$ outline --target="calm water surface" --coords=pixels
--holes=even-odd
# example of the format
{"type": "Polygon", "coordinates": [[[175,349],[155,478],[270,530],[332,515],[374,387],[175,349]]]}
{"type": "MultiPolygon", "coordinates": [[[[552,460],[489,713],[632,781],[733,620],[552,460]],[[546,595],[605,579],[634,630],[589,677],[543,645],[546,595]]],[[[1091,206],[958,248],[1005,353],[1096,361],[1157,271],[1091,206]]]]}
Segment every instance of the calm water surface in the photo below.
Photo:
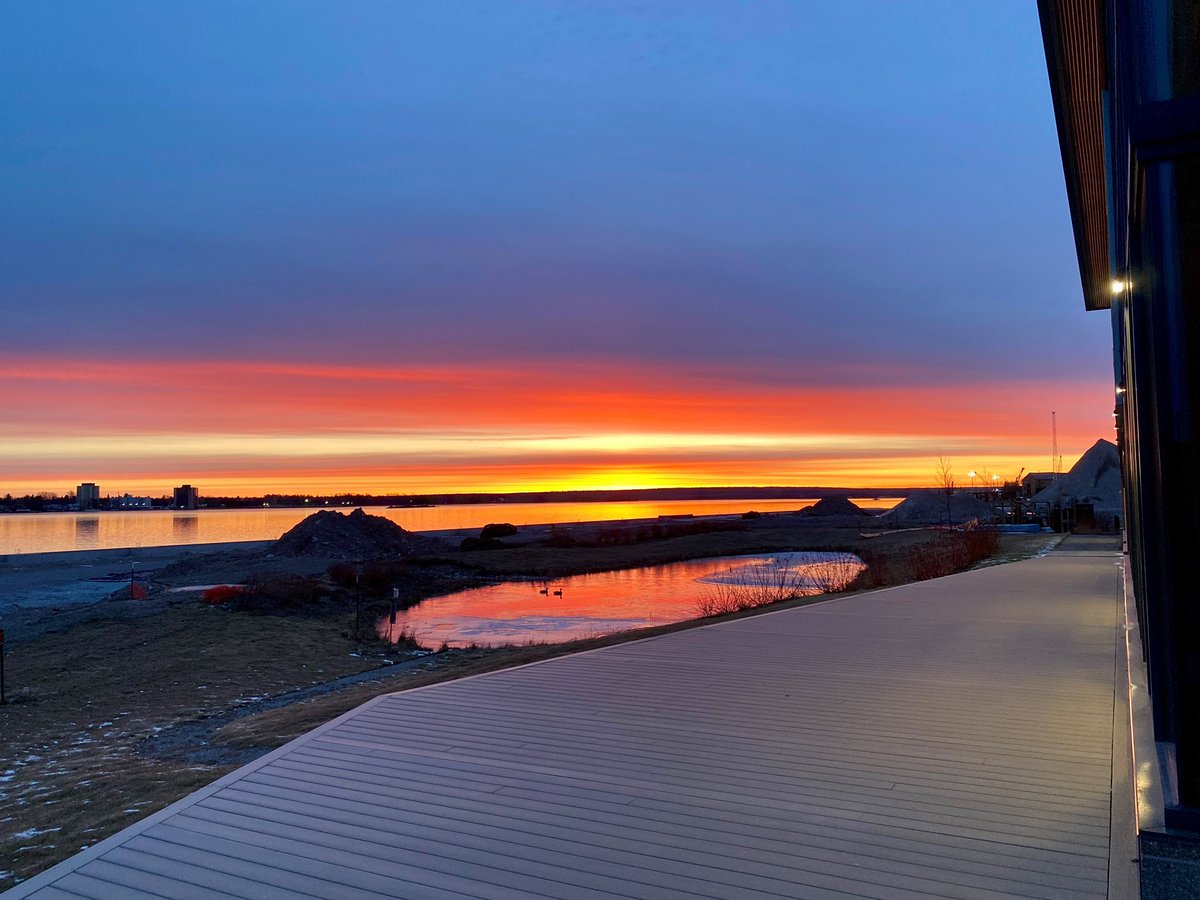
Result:
{"type": "MultiPolygon", "coordinates": [[[[24,553],[274,540],[315,510],[298,508],[179,511],[114,511],[79,513],[0,514],[0,555],[24,553]]],[[[794,510],[816,502],[810,498],[775,500],[655,501],[573,503],[530,503],[451,505],[424,509],[402,509],[368,508],[372,514],[385,516],[409,530],[420,531],[481,528],[490,522],[508,522],[518,525],[647,518],[691,513],[697,515],[738,514],[752,509],[764,512],[794,510]]],[[[860,506],[891,509],[900,499],[855,499],[860,506]]]]}
{"type": "Polygon", "coordinates": [[[376,624],[381,637],[412,634],[423,647],[513,644],[536,642],[552,643],[693,619],[702,614],[701,604],[731,588],[756,590],[785,582],[798,593],[815,594],[823,592],[833,569],[835,578],[849,579],[863,567],[859,557],[840,553],[797,552],[766,555],[718,557],[640,568],[575,576],[549,581],[515,581],[432,598],[399,613],[393,627],[386,616],[376,624]]]}

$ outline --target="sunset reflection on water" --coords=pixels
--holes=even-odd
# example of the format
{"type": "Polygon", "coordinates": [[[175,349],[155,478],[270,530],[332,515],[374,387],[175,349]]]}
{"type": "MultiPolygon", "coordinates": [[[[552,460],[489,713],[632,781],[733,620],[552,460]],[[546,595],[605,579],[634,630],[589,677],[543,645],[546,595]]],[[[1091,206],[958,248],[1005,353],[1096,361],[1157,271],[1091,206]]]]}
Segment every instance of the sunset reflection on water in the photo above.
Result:
{"type": "MultiPolygon", "coordinates": [[[[398,614],[394,627],[385,616],[376,625],[382,638],[412,635],[425,648],[513,644],[554,643],[692,619],[701,615],[701,603],[719,589],[718,584],[754,584],[780,571],[804,583],[804,573],[831,561],[860,566],[862,562],[846,554],[801,552],[712,558],[654,566],[581,575],[547,581],[513,581],[432,598],[398,614]]],[[[811,582],[805,593],[821,593],[821,589],[811,582]]]]}
{"type": "MultiPolygon", "coordinates": [[[[317,508],[284,508],[206,509],[182,513],[171,510],[64,512],[23,515],[0,515],[0,554],[276,540],[317,508]]],[[[372,515],[385,516],[411,532],[479,528],[493,521],[519,525],[650,518],[668,515],[737,515],[750,510],[773,512],[799,509],[817,502],[813,499],[699,500],[461,504],[422,508],[366,507],[372,515]]],[[[854,501],[865,508],[889,509],[899,502],[899,498],[859,498],[854,501]]],[[[340,512],[349,513],[350,507],[336,507],[340,512]]]]}

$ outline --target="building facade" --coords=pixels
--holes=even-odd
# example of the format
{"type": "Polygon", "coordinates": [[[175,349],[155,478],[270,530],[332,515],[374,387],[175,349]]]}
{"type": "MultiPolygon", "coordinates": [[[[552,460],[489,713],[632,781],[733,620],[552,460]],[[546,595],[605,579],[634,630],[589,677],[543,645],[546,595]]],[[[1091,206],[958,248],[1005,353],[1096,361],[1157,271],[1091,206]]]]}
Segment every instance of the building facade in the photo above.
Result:
{"type": "Polygon", "coordinates": [[[174,508],[192,510],[198,508],[198,489],[192,485],[186,484],[173,489],[173,504],[174,508]]]}
{"type": "Polygon", "coordinates": [[[80,510],[94,510],[100,508],[100,493],[99,486],[94,483],[83,483],[77,486],[76,495],[77,505],[80,510]]]}
{"type": "Polygon", "coordinates": [[[153,500],[149,497],[136,497],[126,493],[121,496],[110,498],[108,505],[110,509],[117,510],[148,510],[153,508],[153,500]]]}
{"type": "Polygon", "coordinates": [[[1200,891],[1200,556],[1195,545],[1200,534],[1200,4],[1194,0],[1039,0],[1040,16],[1086,308],[1111,316],[1114,349],[1115,417],[1125,491],[1129,575],[1148,686],[1152,759],[1138,759],[1139,775],[1157,768],[1160,821],[1148,821],[1139,803],[1143,889],[1152,896],[1200,896],[1176,882],[1163,894],[1153,872],[1155,859],[1192,859],[1200,891]]]}

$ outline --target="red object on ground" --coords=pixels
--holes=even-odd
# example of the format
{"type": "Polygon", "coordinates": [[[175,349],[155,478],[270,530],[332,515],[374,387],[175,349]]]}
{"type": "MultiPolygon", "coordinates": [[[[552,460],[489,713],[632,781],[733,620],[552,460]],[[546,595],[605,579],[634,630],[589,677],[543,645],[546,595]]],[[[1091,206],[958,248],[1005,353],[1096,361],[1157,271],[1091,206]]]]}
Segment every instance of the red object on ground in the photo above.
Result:
{"type": "Polygon", "coordinates": [[[243,593],[243,588],[235,585],[217,585],[202,592],[201,597],[202,602],[213,605],[217,605],[225,603],[237,597],[243,593]]]}

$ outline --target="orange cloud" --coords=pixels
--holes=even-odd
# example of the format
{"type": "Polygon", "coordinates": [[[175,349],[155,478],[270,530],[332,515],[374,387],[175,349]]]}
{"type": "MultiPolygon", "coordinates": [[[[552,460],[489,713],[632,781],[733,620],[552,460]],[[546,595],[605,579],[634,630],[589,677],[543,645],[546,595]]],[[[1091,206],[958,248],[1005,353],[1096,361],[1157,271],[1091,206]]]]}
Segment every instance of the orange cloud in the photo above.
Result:
{"type": "Polygon", "coordinates": [[[201,482],[208,493],[361,490],[402,492],[721,484],[842,484],[848,486],[901,486],[930,481],[933,458],[942,452],[972,468],[1013,476],[1019,467],[1044,468],[1049,464],[1049,407],[1059,410],[1059,443],[1068,461],[1111,430],[1111,388],[1091,381],[815,386],[734,370],[678,371],[572,361],[526,368],[482,365],[378,368],[234,362],[177,362],[12,358],[0,361],[0,491],[61,490],[81,479],[107,481],[113,489],[159,492],[182,480],[201,482]]]}

